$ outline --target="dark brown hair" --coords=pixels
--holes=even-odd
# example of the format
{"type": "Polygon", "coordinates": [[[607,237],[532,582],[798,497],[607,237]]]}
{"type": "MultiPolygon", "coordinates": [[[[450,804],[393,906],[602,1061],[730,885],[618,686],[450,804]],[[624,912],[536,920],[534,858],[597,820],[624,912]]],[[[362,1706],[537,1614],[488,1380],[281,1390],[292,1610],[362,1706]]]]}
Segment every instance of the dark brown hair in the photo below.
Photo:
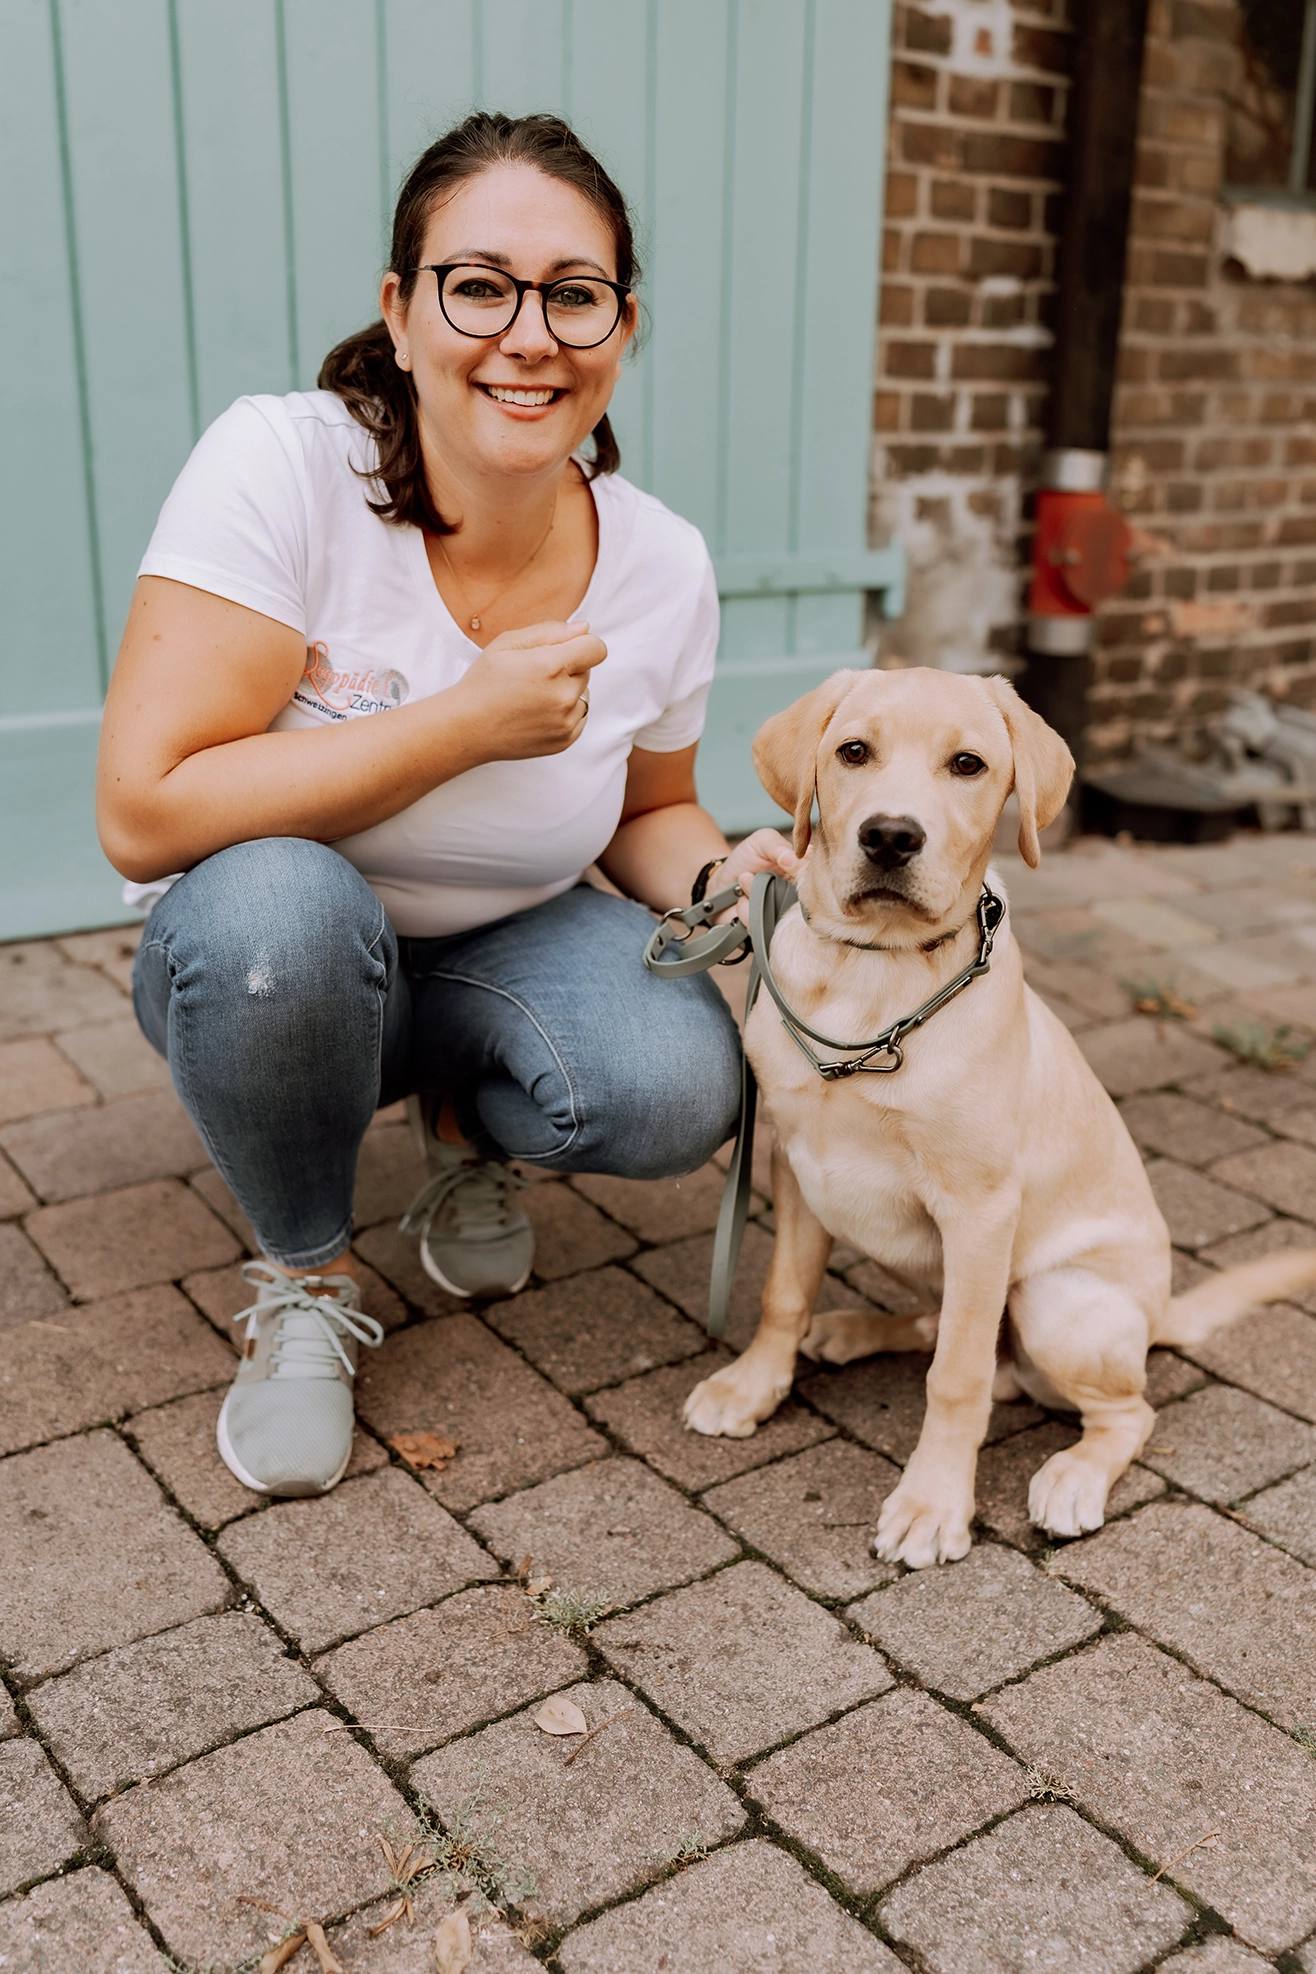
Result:
{"type": "MultiPolygon", "coordinates": [[[[390,267],[400,277],[398,296],[405,306],[414,292],[426,228],[435,203],[459,184],[500,163],[524,163],[577,190],[609,225],[615,242],[617,281],[630,289],[639,279],[630,214],[619,188],[566,122],[548,113],[517,118],[477,111],[432,144],[417,160],[400,190],[392,231],[390,267]]],[[[387,497],[367,502],[383,519],[443,534],[453,530],[436,510],[426,482],[419,438],[415,382],[397,366],[389,329],[381,319],[334,346],[320,367],[318,387],[338,395],[377,444],[378,465],[368,476],[387,497]]],[[[592,477],[617,471],[621,455],[607,415],[594,427],[592,477]]]]}

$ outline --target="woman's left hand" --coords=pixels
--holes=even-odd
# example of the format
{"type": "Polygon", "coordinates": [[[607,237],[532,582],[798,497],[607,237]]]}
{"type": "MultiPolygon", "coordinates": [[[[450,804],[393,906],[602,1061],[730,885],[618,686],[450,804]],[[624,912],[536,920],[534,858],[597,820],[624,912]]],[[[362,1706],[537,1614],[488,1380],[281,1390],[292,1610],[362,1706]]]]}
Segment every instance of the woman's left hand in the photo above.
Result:
{"type": "MultiPolygon", "coordinates": [[[[739,881],[747,895],[753,877],[760,872],[768,871],[793,881],[801,866],[802,861],[779,831],[763,827],[733,846],[722,864],[710,874],[709,892],[718,892],[739,881]]],[[[743,918],[748,918],[748,895],[732,909],[743,918]]],[[[729,911],[721,916],[722,923],[733,914],[729,911]]]]}

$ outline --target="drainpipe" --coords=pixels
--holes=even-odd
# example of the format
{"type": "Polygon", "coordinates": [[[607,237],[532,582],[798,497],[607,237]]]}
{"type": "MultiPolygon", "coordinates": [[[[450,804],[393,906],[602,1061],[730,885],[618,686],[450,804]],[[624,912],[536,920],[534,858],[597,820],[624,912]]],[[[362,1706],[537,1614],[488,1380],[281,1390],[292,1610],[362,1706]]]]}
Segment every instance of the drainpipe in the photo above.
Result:
{"type": "Polygon", "coordinates": [[[1027,603],[1024,671],[1016,683],[1022,695],[1065,739],[1080,766],[1096,604],[1120,591],[1128,577],[1129,527],[1105,499],[1112,399],[1117,365],[1148,0],[1089,0],[1078,9],[1074,75],[1068,115],[1068,188],[1058,247],[1054,375],[1047,413],[1047,438],[1037,499],[1033,573],[1027,603]]]}

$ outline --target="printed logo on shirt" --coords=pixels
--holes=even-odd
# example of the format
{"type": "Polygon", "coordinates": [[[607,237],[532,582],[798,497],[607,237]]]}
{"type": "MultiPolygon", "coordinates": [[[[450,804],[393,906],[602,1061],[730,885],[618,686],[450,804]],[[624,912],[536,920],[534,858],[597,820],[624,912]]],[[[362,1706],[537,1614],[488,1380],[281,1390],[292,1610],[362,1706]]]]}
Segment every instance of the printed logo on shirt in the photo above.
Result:
{"type": "Polygon", "coordinates": [[[322,718],[344,721],[356,716],[380,712],[401,706],[409,696],[409,681],[396,669],[359,666],[349,670],[338,670],[331,666],[328,645],[320,641],[308,646],[306,664],[301,681],[293,694],[293,703],[322,718]]]}

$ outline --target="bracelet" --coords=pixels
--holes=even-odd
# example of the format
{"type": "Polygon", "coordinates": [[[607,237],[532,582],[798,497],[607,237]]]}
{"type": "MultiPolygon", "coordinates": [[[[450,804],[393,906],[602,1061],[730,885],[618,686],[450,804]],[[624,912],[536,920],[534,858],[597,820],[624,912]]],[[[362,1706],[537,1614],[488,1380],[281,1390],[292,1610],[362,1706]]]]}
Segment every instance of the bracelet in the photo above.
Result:
{"type": "Polygon", "coordinates": [[[691,889],[691,905],[703,903],[707,893],[709,881],[713,871],[726,861],[726,854],[708,861],[698,872],[691,889]]]}

